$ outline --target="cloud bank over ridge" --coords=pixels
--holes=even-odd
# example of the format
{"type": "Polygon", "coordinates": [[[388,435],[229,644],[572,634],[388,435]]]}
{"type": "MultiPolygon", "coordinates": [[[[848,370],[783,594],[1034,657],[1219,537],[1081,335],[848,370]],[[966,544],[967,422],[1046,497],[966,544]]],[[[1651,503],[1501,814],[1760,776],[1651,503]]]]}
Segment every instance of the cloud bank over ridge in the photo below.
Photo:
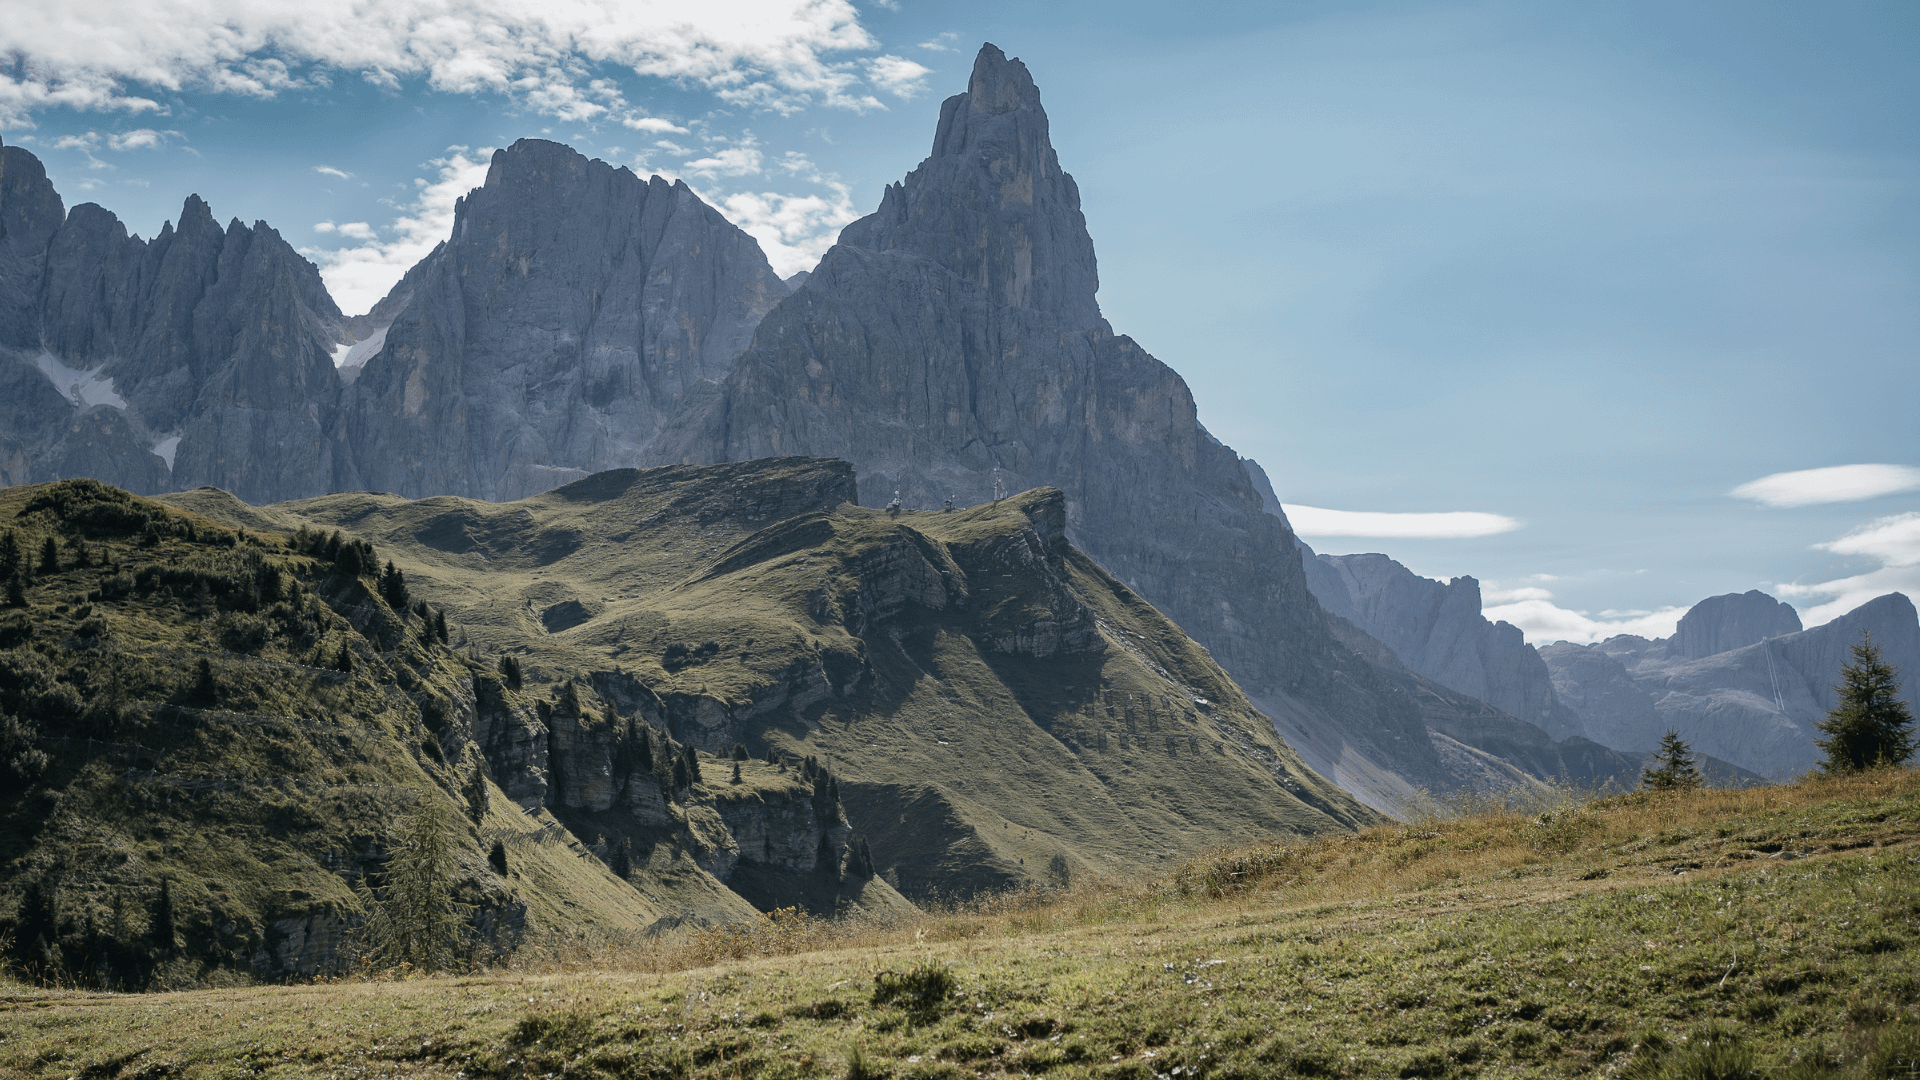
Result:
{"type": "Polygon", "coordinates": [[[17,59],[0,75],[0,129],[31,127],[33,112],[50,107],[165,114],[164,95],[193,88],[260,98],[329,85],[337,74],[353,74],[382,87],[421,77],[437,92],[504,94],[539,113],[570,122],[616,120],[641,130],[649,118],[629,103],[608,68],[704,87],[730,105],[791,112],[816,104],[859,111],[883,107],[876,91],[907,98],[923,90],[926,68],[904,57],[881,53],[850,0],[709,0],[639,4],[614,0],[563,0],[533,6],[512,0],[391,0],[375,5],[341,0],[76,0],[62,5],[14,5],[0,30],[0,51],[17,59]]]}

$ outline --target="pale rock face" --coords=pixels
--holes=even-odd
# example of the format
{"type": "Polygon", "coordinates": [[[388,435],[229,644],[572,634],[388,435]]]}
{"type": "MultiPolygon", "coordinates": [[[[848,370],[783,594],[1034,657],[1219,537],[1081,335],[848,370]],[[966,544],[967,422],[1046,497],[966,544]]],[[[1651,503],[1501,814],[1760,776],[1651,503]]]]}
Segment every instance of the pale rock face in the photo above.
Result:
{"type": "Polygon", "coordinates": [[[1804,771],[1819,761],[1816,724],[1837,701],[1833,687],[1863,632],[1869,632],[1885,658],[1902,671],[1906,701],[1920,699],[1920,617],[1906,595],[1890,592],[1821,627],[1781,634],[1765,633],[1798,622],[1797,615],[1779,613],[1771,596],[1751,593],[1710,599],[1692,609],[1680,624],[1695,649],[1702,643],[1747,642],[1704,656],[1689,656],[1681,646],[1681,636],[1655,641],[1624,635],[1589,647],[1561,643],[1541,650],[1561,698],[1580,713],[1588,735],[1622,751],[1654,750],[1665,731],[1675,730],[1698,752],[1713,755],[1764,776],[1785,777],[1804,771]]]}
{"type": "Polygon", "coordinates": [[[667,413],[690,388],[719,378],[745,348],[760,317],[788,292],[753,241],[679,183],[639,177],[551,142],[523,140],[495,154],[485,184],[459,203],[452,236],[408,275],[374,314],[391,313],[381,345],[344,393],[338,435],[347,455],[336,486],[388,490],[414,497],[447,494],[503,500],[525,497],[606,469],[636,465],[667,413]]]}
{"type": "Polygon", "coordinates": [[[1736,649],[1771,638],[1799,632],[1802,626],[1796,611],[1790,606],[1756,589],[1743,594],[1729,594],[1713,597],[1696,604],[1678,623],[1671,647],[1680,656],[1697,659],[1736,649]]]}
{"type": "Polygon", "coordinates": [[[1557,737],[1583,734],[1578,717],[1558,701],[1548,669],[1517,627],[1484,618],[1478,580],[1464,576],[1445,583],[1419,576],[1382,554],[1316,555],[1304,544],[1300,545],[1310,587],[1325,609],[1346,619],[1390,648],[1407,667],[1449,688],[1476,697],[1557,737]]]}

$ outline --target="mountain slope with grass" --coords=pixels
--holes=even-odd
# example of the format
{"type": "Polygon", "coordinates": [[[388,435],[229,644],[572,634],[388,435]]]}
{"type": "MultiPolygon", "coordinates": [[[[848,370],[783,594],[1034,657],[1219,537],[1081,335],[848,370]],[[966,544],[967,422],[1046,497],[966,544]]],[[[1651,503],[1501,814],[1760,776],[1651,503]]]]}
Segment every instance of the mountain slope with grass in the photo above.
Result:
{"type": "Polygon", "coordinates": [[[1895,1080],[1920,1067],[1920,773],[1890,770],[1783,786],[1514,805],[1455,805],[1439,816],[1301,843],[1260,844],[1199,859],[1153,877],[1095,881],[926,914],[890,927],[775,920],[749,932],[719,929],[644,939],[603,935],[455,979],[376,980],[258,990],[133,997],[14,988],[0,997],[0,1067],[28,1077],[229,1075],[238,1063],[288,1077],[366,1075],[950,1078],[1025,1074],[1062,1078],[1487,1077],[1761,1078],[1895,1080]]]}
{"type": "MultiPolygon", "coordinates": [[[[489,748],[494,774],[516,801],[549,807],[582,836],[648,810],[621,793],[638,760],[625,735],[596,717],[628,716],[707,752],[743,745],[752,759],[815,763],[843,804],[849,828],[869,845],[876,873],[912,898],[959,895],[1081,875],[1139,871],[1263,834],[1322,834],[1372,822],[1375,815],[1304,766],[1224,672],[1172,622],[1066,542],[1063,497],[1047,488],[952,512],[889,511],[858,506],[854,474],[844,462],[792,458],[607,472],[513,504],[352,493],[252,509],[212,490],[166,498],[221,520],[345,532],[371,540],[478,653],[513,656],[533,697],[549,703],[528,746],[489,748]]],[[[694,854],[726,881],[737,866],[805,872],[805,859],[763,854],[732,828],[737,854],[723,840],[694,854]]]]}
{"type": "MultiPolygon", "coordinates": [[[[657,759],[700,772],[700,754],[635,720],[598,713],[564,694],[542,699],[448,642],[443,613],[410,600],[364,539],[262,530],[259,516],[236,528],[86,480],[0,490],[0,580],[8,583],[0,620],[0,946],[18,970],[44,978],[114,987],[189,984],[336,970],[351,957],[349,934],[362,920],[353,886],[379,880],[394,849],[396,823],[426,799],[445,804],[453,821],[454,893],[472,910],[464,947],[471,956],[513,948],[531,934],[641,928],[691,915],[713,923],[757,918],[748,900],[721,884],[709,855],[736,831],[756,826],[761,843],[798,847],[807,868],[820,861],[824,819],[843,813],[798,771],[750,762],[740,783],[723,784],[711,756],[701,777],[651,776],[629,794],[652,805],[639,854],[597,832],[574,834],[536,801],[520,806],[512,797],[530,776],[508,769],[513,749],[558,730],[581,742],[618,721],[630,746],[644,741],[657,759]]],[[[908,909],[885,884],[840,879],[837,849],[827,846],[836,874],[807,884],[825,902],[908,909]]]]}

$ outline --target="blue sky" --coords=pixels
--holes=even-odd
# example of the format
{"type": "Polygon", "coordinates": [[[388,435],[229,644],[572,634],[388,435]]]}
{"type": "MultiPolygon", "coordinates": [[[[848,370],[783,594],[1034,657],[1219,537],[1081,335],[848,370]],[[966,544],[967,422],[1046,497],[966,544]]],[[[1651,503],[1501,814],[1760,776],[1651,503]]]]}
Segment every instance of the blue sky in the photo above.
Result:
{"type": "Polygon", "coordinates": [[[1476,575],[1492,603],[1538,640],[1666,629],[1681,608],[1714,593],[1763,587],[1821,621],[1880,591],[1920,589],[1920,471],[1816,473],[1739,498],[1734,489],[1769,475],[1862,464],[1920,468],[1920,8],[1910,3],[1293,3],[1166,5],[721,0],[692,4],[399,0],[358,11],[344,3],[143,4],[76,0],[0,26],[0,132],[42,156],[68,202],[99,201],[149,236],[195,191],[223,218],[266,219],[323,266],[344,308],[362,310],[445,230],[452,196],[478,180],[488,149],[538,134],[615,162],[683,177],[760,239],[784,272],[803,266],[927,152],[940,99],[959,90],[981,40],[1024,58],[1040,83],[1063,165],[1077,176],[1100,257],[1107,317],[1188,378],[1210,430],[1264,465],[1289,505],[1380,514],[1476,513],[1505,530],[1476,536],[1456,518],[1343,518],[1296,511],[1303,533],[1338,527],[1376,535],[1307,535],[1320,552],[1382,550],[1430,576],[1476,575]]]}

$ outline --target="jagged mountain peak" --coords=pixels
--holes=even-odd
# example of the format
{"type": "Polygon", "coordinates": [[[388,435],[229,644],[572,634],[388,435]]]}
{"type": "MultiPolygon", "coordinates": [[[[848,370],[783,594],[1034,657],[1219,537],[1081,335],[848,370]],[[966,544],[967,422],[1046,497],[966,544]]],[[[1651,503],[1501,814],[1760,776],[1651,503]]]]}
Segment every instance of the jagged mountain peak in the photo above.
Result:
{"type": "Polygon", "coordinates": [[[987,43],[978,54],[967,91],[944,101],[931,155],[899,184],[888,186],[879,210],[844,230],[840,244],[872,250],[908,252],[926,257],[982,289],[996,303],[1044,312],[1070,330],[1086,330],[1100,323],[1097,265],[1075,182],[1059,165],[1039,91],[1023,63],[987,43]]]}

